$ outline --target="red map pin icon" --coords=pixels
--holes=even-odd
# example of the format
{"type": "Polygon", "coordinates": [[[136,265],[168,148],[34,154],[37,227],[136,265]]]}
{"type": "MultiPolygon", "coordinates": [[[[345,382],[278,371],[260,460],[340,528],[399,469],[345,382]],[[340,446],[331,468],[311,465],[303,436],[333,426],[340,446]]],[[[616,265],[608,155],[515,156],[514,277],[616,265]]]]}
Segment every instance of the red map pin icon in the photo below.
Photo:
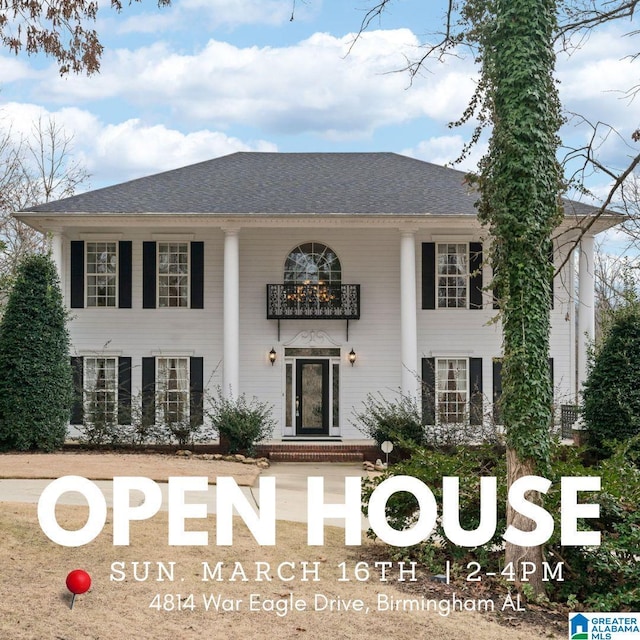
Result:
{"type": "Polygon", "coordinates": [[[81,569],[76,569],[69,573],[66,579],[66,586],[73,595],[72,596],[70,607],[72,609],[74,605],[76,595],[86,593],[91,586],[91,577],[87,572],[81,569]]]}

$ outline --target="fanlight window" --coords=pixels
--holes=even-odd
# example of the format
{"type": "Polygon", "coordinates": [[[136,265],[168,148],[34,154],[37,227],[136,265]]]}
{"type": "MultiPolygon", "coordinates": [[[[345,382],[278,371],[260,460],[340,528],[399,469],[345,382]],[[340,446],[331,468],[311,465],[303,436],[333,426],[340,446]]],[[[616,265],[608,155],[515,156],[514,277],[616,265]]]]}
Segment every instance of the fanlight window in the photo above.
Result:
{"type": "Polygon", "coordinates": [[[284,269],[284,283],[330,285],[339,285],[341,281],[341,267],[339,259],[332,249],[321,243],[309,242],[298,246],[288,255],[284,269]]]}
{"type": "Polygon", "coordinates": [[[360,314],[360,284],[343,284],[340,260],[331,248],[319,242],[307,242],[297,246],[288,255],[284,264],[284,283],[267,285],[267,319],[305,319],[310,318],[345,319],[358,319],[360,314]]]}

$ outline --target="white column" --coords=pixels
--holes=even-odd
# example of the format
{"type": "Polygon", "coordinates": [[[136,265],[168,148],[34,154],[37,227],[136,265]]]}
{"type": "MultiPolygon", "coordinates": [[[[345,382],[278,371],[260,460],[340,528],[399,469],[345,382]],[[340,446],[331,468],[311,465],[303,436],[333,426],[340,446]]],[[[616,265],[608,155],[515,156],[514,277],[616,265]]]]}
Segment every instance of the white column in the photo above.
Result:
{"type": "Polygon", "coordinates": [[[400,297],[401,301],[400,316],[401,340],[401,390],[404,395],[417,396],[419,384],[417,334],[417,316],[416,301],[417,297],[416,280],[416,264],[415,233],[411,231],[401,231],[400,256],[400,297]]]}
{"type": "Polygon", "coordinates": [[[576,284],[576,259],[578,257],[572,249],[568,262],[569,275],[567,288],[569,292],[568,303],[569,340],[570,348],[569,358],[570,366],[570,388],[575,397],[575,402],[578,403],[577,372],[577,347],[576,306],[577,299],[576,284]]]}
{"type": "Polygon", "coordinates": [[[63,273],[63,246],[62,235],[60,231],[54,231],[50,233],[51,258],[57,269],[60,280],[62,283],[63,273]]]}
{"type": "Polygon", "coordinates": [[[239,247],[239,229],[225,229],[224,252],[224,314],[223,318],[224,326],[223,371],[223,393],[226,397],[239,396],[239,247]]]}
{"type": "Polygon", "coordinates": [[[587,377],[588,361],[587,357],[588,349],[595,336],[594,254],[594,235],[587,234],[582,237],[580,244],[579,265],[579,284],[577,354],[578,366],[578,393],[581,393],[582,385],[587,377]]]}

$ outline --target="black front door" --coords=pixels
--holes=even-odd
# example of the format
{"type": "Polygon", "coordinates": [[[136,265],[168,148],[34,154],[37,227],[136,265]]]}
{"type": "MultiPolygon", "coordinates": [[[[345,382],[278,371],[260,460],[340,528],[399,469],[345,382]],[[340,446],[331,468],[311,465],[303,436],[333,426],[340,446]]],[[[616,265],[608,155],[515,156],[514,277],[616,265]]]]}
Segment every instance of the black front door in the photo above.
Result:
{"type": "Polygon", "coordinates": [[[296,436],[329,435],[329,359],[297,359],[296,364],[296,436]]]}

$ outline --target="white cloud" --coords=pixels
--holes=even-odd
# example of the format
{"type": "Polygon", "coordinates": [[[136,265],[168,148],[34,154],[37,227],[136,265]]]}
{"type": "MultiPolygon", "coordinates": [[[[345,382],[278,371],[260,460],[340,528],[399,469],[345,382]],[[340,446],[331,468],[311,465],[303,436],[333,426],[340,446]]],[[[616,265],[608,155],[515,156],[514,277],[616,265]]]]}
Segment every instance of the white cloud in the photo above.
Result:
{"type": "Polygon", "coordinates": [[[101,129],[86,160],[88,166],[91,171],[109,177],[110,181],[127,179],[187,165],[238,151],[277,151],[276,145],[262,140],[247,143],[219,132],[206,130],[195,131],[187,134],[161,125],[146,125],[136,118],[114,125],[108,125],[101,129]]]}
{"type": "Polygon", "coordinates": [[[35,126],[39,119],[45,121],[51,117],[64,131],[67,136],[74,138],[74,146],[79,146],[95,137],[101,126],[97,117],[87,111],[72,107],[65,107],[55,111],[49,111],[38,104],[10,102],[0,107],[0,125],[5,131],[9,129],[16,140],[23,138],[27,138],[33,134],[35,126]]]}
{"type": "Polygon", "coordinates": [[[0,110],[0,128],[9,129],[16,140],[30,135],[38,118],[52,118],[72,140],[71,155],[92,174],[91,186],[95,187],[178,167],[239,151],[277,151],[277,145],[264,140],[245,141],[221,132],[204,129],[186,133],[161,125],[149,125],[136,118],[113,124],[105,124],[90,112],[76,108],[65,108],[55,111],[49,111],[37,105],[31,104],[9,103],[0,110]]]}
{"type": "Polygon", "coordinates": [[[436,136],[422,141],[413,147],[405,149],[400,153],[440,165],[450,165],[457,169],[464,171],[476,171],[478,163],[487,150],[487,144],[481,141],[473,146],[469,154],[459,163],[452,165],[460,156],[468,139],[460,135],[436,136]]]}
{"type": "Polygon", "coordinates": [[[196,55],[178,54],[161,43],[133,50],[119,50],[105,57],[100,76],[93,78],[74,77],[51,80],[41,87],[44,94],[59,102],[78,101],[88,102],[113,97],[134,104],[139,109],[159,104],[190,125],[200,123],[217,129],[239,124],[290,135],[308,131],[336,138],[366,136],[379,127],[407,122],[424,116],[446,122],[459,116],[473,90],[474,67],[470,61],[453,60],[443,72],[419,78],[410,88],[408,74],[396,72],[406,64],[406,57],[414,55],[419,44],[414,34],[406,29],[366,32],[351,50],[354,34],[338,37],[319,32],[291,47],[239,47],[212,39],[196,55]]]}
{"type": "MultiPolygon", "coordinates": [[[[620,132],[623,137],[639,125],[637,103],[630,99],[628,91],[639,84],[639,61],[631,57],[637,53],[637,43],[631,38],[626,37],[618,24],[595,32],[568,58],[560,54],[558,60],[558,73],[560,97],[566,110],[573,113],[577,113],[586,118],[594,125],[599,122],[606,123],[620,132]]],[[[591,136],[589,127],[584,126],[582,134],[584,138],[591,136]]]]}
{"type": "Polygon", "coordinates": [[[111,30],[120,35],[133,34],[159,34],[166,31],[175,29],[177,26],[175,14],[171,13],[169,9],[158,9],[158,13],[154,14],[143,14],[124,17],[118,17],[114,19],[110,19],[104,22],[111,30]]]}
{"type": "Polygon", "coordinates": [[[3,83],[8,83],[30,79],[34,77],[35,73],[23,59],[18,58],[15,56],[0,56],[0,85],[3,83]]]}

